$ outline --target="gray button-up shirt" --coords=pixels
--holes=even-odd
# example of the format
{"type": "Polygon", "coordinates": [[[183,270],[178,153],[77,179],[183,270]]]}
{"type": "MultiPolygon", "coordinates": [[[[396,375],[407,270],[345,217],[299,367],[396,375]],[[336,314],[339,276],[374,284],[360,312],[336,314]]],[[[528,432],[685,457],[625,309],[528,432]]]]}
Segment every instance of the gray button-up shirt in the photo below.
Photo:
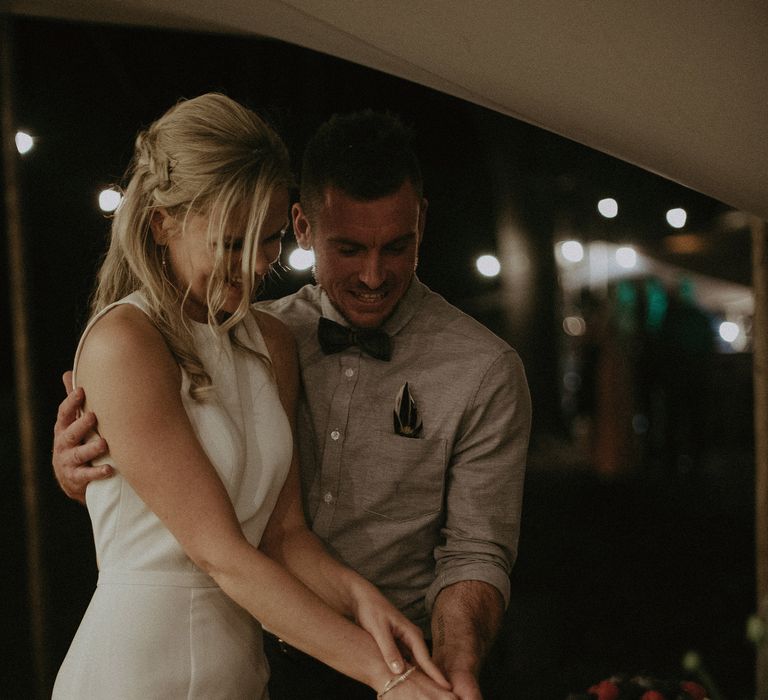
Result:
{"type": "Polygon", "coordinates": [[[516,557],[525,466],[531,419],[530,398],[522,364],[516,352],[482,325],[454,307],[416,279],[384,328],[394,340],[391,362],[375,360],[354,347],[333,355],[323,355],[316,337],[320,315],[346,325],[320,287],[309,285],[283,299],[258,304],[259,308],[274,314],[290,327],[297,340],[304,393],[298,424],[304,506],[311,528],[339,558],[377,586],[408,617],[428,632],[428,613],[440,589],[463,580],[480,580],[495,586],[509,602],[509,572],[516,557]],[[396,396],[407,381],[424,426],[418,439],[395,434],[393,416],[396,396]]]}

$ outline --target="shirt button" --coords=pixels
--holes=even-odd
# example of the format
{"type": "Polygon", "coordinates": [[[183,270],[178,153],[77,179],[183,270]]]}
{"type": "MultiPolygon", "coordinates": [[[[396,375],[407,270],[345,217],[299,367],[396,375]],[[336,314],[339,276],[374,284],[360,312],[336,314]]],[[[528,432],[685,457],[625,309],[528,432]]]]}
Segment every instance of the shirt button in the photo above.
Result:
{"type": "Polygon", "coordinates": [[[330,504],[333,500],[333,496],[330,492],[326,492],[323,497],[323,501],[327,504],[330,504]]]}
{"type": "Polygon", "coordinates": [[[333,430],[330,434],[331,438],[335,441],[339,439],[340,437],[340,432],[337,430],[333,430]]]}
{"type": "Polygon", "coordinates": [[[350,368],[347,368],[344,373],[347,378],[352,378],[354,375],[354,370],[350,368]]]}

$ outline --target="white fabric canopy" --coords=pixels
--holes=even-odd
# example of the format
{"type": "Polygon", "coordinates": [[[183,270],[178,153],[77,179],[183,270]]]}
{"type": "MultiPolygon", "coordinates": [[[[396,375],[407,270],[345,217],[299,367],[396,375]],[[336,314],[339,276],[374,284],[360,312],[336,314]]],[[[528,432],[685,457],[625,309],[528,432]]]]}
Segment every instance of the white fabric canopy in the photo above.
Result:
{"type": "Polygon", "coordinates": [[[573,0],[301,0],[5,0],[6,9],[13,13],[127,24],[135,24],[267,36],[331,54],[408,79],[516,117],[639,166],[768,220],[768,4],[763,0],[663,0],[573,0]]]}

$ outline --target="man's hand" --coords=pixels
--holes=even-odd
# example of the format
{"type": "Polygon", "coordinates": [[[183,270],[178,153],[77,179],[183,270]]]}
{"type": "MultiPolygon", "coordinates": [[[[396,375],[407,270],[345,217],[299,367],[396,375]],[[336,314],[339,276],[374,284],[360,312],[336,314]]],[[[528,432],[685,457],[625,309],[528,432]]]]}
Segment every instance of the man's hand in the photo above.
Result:
{"type": "Polygon", "coordinates": [[[115,472],[110,465],[90,466],[91,461],[107,453],[108,449],[106,441],[95,433],[96,417],[92,412],[85,412],[78,418],[78,412],[82,409],[85,397],[82,388],[72,390],[72,372],[65,372],[62,379],[68,394],[59,407],[54,432],[52,459],[55,476],[65,495],[84,504],[86,488],[91,481],[110,477],[115,472]]]}
{"type": "Polygon", "coordinates": [[[447,586],[438,594],[432,612],[433,659],[452,685],[453,692],[462,700],[482,700],[478,679],[483,661],[500,629],[504,613],[504,603],[501,593],[493,586],[482,581],[466,580],[447,586]]]}
{"type": "Polygon", "coordinates": [[[451,672],[447,672],[446,675],[452,686],[452,690],[460,700],[482,700],[482,696],[478,681],[474,674],[468,671],[457,671],[451,672]]]}

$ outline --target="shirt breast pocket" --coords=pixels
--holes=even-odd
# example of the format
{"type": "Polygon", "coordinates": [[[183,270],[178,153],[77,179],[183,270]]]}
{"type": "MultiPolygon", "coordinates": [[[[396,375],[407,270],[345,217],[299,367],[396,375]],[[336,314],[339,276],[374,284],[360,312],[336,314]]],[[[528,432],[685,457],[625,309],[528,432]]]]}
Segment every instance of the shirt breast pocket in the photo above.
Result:
{"type": "Polygon", "coordinates": [[[446,441],[442,439],[409,438],[385,433],[376,433],[366,446],[365,452],[361,457],[365,464],[362,501],[363,508],[368,512],[393,521],[406,521],[434,514],[441,510],[444,490],[446,459],[446,441]]]}

